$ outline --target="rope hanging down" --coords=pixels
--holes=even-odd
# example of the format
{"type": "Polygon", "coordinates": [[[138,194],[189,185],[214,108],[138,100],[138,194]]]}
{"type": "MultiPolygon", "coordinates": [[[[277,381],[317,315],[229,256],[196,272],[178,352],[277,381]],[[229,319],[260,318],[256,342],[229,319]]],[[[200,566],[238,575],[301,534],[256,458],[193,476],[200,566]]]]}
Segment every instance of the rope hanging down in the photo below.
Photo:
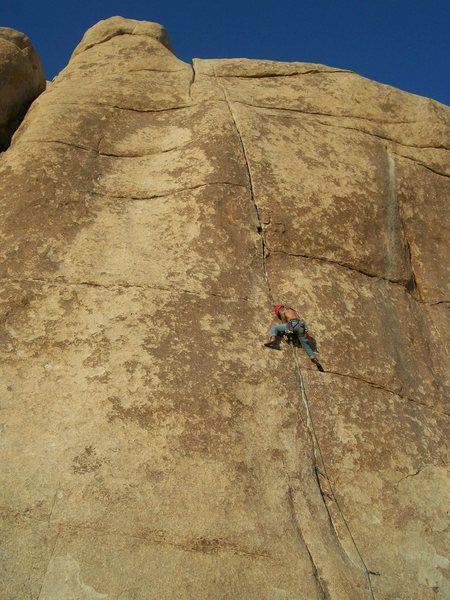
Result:
{"type": "MultiPolygon", "coordinates": [[[[373,600],[375,600],[375,598],[371,583],[370,574],[372,573],[368,568],[359,550],[355,541],[335,495],[331,482],[326,469],[319,443],[314,427],[303,377],[300,367],[294,343],[290,343],[292,350],[292,354],[296,373],[296,377],[301,394],[303,404],[305,408],[306,418],[306,424],[311,440],[316,464],[314,465],[317,479],[318,479],[317,472],[321,473],[326,479],[328,483],[332,498],[340,515],[356,553],[360,561],[367,578],[370,593],[373,600]],[[318,462],[320,465],[320,471],[317,465],[318,462]]],[[[318,482],[320,489],[320,482],[318,482]]]]}

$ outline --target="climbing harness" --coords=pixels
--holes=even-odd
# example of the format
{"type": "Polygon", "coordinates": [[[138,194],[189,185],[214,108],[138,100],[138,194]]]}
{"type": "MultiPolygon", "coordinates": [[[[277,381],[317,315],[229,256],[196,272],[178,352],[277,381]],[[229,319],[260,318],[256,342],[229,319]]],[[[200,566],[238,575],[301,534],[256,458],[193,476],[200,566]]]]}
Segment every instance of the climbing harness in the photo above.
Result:
{"type": "Polygon", "coordinates": [[[286,341],[294,346],[300,347],[301,346],[296,328],[300,325],[304,332],[306,331],[305,326],[305,322],[299,319],[294,319],[289,321],[286,325],[286,329],[285,336],[286,341]]]}
{"type": "Polygon", "coordinates": [[[306,325],[304,320],[300,319],[293,319],[287,322],[287,330],[291,333],[295,333],[294,330],[299,325],[306,333],[306,325]]]}
{"type": "MultiPolygon", "coordinates": [[[[287,323],[287,327],[284,336],[285,340],[293,347],[302,347],[300,339],[300,336],[305,338],[307,343],[314,353],[317,353],[317,347],[316,340],[308,333],[305,321],[302,319],[292,319],[287,323]],[[297,331],[299,327],[301,331],[297,331]]],[[[316,357],[312,359],[312,361],[320,372],[324,372],[324,369],[316,357]]]]}

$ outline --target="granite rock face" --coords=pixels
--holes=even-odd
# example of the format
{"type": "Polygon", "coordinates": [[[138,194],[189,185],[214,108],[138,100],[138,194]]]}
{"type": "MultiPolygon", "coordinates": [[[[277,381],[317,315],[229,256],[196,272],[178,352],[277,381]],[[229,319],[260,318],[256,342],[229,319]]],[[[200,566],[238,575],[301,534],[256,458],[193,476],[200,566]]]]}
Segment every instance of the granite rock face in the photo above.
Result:
{"type": "Polygon", "coordinates": [[[22,120],[30,104],[46,88],[46,81],[39,58],[28,37],[22,33],[6,27],[0,27],[0,151],[8,147],[12,136],[22,120]]]}
{"type": "Polygon", "coordinates": [[[2,405],[3,598],[147,600],[201,599],[342,600],[433,600],[450,596],[446,550],[449,417],[449,238],[448,225],[450,110],[443,105],[365,79],[351,72],[313,64],[244,60],[194,60],[192,66],[175,58],[163,27],[114,17],[88,31],[65,70],[34,103],[9,148],[0,158],[2,287],[1,299],[2,405]],[[313,329],[326,373],[318,373],[301,351],[272,352],[261,346],[273,318],[271,305],[280,301],[296,306],[313,329]]]}

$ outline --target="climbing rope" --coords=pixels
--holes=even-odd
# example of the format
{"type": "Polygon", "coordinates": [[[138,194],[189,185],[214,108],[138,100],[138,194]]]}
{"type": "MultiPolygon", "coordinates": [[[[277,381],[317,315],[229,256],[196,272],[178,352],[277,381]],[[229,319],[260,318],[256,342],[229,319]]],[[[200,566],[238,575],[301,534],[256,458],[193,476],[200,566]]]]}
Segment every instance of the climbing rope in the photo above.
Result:
{"type": "Polygon", "coordinates": [[[319,473],[323,474],[328,483],[332,498],[341,517],[353,546],[359,558],[367,579],[370,593],[373,600],[375,600],[374,592],[372,588],[370,576],[371,572],[368,568],[359,550],[335,495],[330,479],[328,475],[318,439],[315,430],[305,386],[296,351],[294,344],[291,341],[292,354],[296,373],[296,377],[301,394],[303,404],[305,408],[306,418],[306,426],[310,436],[316,463],[314,466],[319,487],[321,489],[317,474],[318,468],[317,461],[320,465],[319,473]]]}

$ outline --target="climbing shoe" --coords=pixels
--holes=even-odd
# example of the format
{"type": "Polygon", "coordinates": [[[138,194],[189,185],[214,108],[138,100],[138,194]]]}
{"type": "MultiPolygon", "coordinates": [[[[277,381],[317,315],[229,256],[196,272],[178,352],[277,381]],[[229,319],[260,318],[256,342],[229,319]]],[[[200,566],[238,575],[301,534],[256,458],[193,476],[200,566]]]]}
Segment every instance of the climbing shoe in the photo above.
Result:
{"type": "Polygon", "coordinates": [[[317,369],[321,372],[325,372],[322,366],[319,362],[317,358],[314,358],[310,360],[316,365],[317,369]]]}
{"type": "Polygon", "coordinates": [[[267,342],[263,344],[265,345],[264,346],[271,349],[277,350],[281,350],[281,348],[279,346],[278,342],[267,342]]]}
{"type": "Polygon", "coordinates": [[[269,348],[271,349],[280,350],[279,344],[279,340],[277,337],[273,336],[268,340],[268,341],[264,343],[264,346],[269,348]]]}

